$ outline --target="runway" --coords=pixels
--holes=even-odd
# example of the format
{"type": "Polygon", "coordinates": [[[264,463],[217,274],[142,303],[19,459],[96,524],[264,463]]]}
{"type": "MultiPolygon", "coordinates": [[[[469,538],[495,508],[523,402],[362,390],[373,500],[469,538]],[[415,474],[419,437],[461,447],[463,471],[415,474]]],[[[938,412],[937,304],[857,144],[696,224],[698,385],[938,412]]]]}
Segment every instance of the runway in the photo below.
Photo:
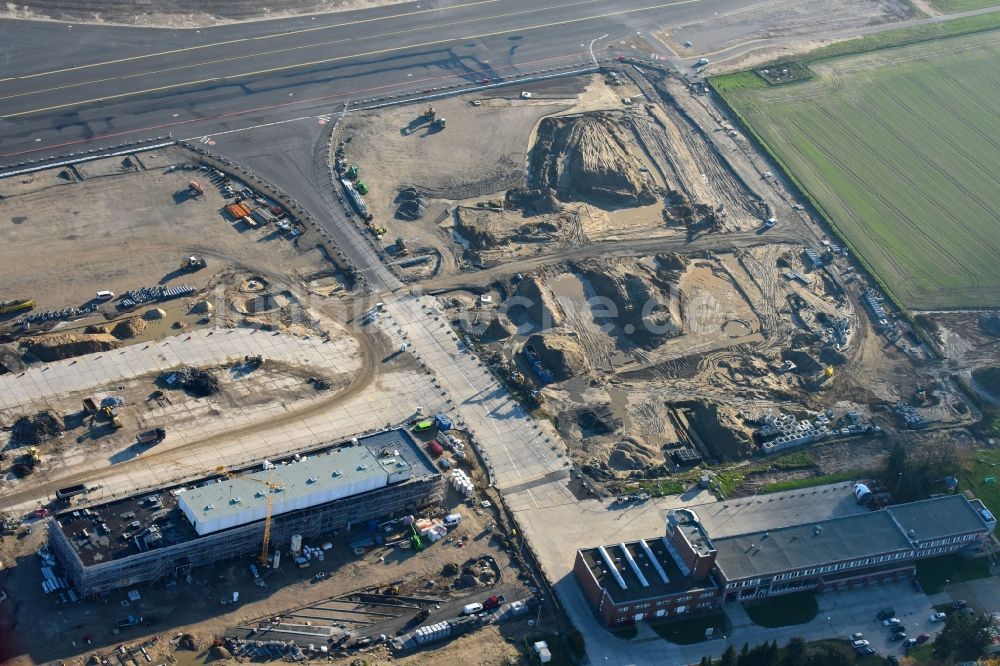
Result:
{"type": "Polygon", "coordinates": [[[745,0],[608,1],[604,0],[477,0],[470,2],[413,3],[363,11],[240,24],[197,30],[174,30],[13,21],[0,21],[0,40],[5,43],[0,80],[0,161],[12,162],[173,132],[177,136],[196,136],[338,109],[347,101],[460,83],[491,82],[529,71],[591,61],[591,41],[598,54],[626,37],[645,34],[649,26],[697,19],[742,4],[745,0]]]}

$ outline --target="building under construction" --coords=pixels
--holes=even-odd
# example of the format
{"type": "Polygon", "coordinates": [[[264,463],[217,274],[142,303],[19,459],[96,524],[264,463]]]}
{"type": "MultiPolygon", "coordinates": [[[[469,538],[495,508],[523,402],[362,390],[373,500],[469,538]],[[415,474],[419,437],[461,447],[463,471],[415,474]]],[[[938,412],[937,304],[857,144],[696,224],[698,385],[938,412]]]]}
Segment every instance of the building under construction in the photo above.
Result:
{"type": "Polygon", "coordinates": [[[406,430],[393,429],[360,438],[345,444],[329,445],[286,459],[265,461],[251,469],[198,479],[95,506],[64,511],[49,521],[49,535],[52,550],[65,570],[65,577],[81,595],[90,595],[145,582],[184,575],[192,568],[232,558],[261,554],[267,514],[270,506],[270,555],[280,548],[287,550],[293,533],[308,538],[337,532],[373,519],[411,513],[442,500],[444,486],[439,471],[406,430]]]}

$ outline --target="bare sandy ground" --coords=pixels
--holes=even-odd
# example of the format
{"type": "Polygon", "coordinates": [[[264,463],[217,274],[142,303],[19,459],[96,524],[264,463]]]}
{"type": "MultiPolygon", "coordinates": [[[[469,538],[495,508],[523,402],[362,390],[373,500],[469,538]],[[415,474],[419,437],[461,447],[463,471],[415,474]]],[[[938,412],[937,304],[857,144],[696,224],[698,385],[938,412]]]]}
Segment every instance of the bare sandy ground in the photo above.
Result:
{"type": "Polygon", "coordinates": [[[30,0],[26,2],[7,2],[0,12],[0,18],[61,21],[96,24],[172,28],[197,28],[236,23],[287,18],[304,15],[333,13],[400,4],[406,0],[275,0],[267,4],[245,0],[214,1],[186,0],[159,0],[147,11],[143,11],[145,3],[132,3],[113,0],[100,0],[93,2],[46,0],[30,0]]]}

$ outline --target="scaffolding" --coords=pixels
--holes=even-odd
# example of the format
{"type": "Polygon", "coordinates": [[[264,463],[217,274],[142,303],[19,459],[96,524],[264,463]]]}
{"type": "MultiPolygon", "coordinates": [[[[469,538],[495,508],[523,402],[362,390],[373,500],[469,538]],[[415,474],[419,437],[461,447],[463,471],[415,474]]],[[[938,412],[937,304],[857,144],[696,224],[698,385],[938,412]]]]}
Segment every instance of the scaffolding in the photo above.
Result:
{"type": "MultiPolygon", "coordinates": [[[[63,523],[78,525],[81,519],[68,512],[50,519],[48,526],[51,548],[65,571],[65,577],[81,595],[92,595],[145,582],[174,577],[195,567],[260,553],[263,521],[258,520],[201,536],[196,534],[178,507],[172,507],[163,515],[170,520],[162,520],[164,533],[182,532],[182,538],[166,545],[123,556],[119,553],[83,551],[85,556],[81,557],[82,538],[76,528],[67,528],[63,523]]],[[[292,534],[313,538],[338,532],[373,519],[416,513],[424,507],[441,503],[444,493],[444,482],[432,463],[404,431],[388,431],[404,438],[410,455],[419,457],[424,472],[402,482],[276,516],[271,519],[270,540],[276,547],[289,544],[292,534]]],[[[119,511],[122,504],[134,497],[87,509],[91,515],[119,511]]],[[[159,489],[158,493],[167,494],[171,489],[159,489]]]]}

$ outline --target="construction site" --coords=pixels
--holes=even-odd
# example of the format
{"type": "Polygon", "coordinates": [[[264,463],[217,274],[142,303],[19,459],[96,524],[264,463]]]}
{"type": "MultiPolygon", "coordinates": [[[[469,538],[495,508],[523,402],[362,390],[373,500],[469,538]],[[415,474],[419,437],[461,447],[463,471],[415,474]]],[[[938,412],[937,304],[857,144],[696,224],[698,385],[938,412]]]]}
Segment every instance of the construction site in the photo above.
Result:
{"type": "MultiPolygon", "coordinates": [[[[1000,381],[973,368],[994,356],[1000,324],[968,314],[929,314],[919,331],[883,297],[699,85],[659,68],[618,64],[589,73],[343,113],[324,135],[327,203],[376,255],[391,287],[378,291],[367,281],[376,268],[351,265],[325,232],[279,189],[238,166],[183,143],[0,179],[9,236],[0,256],[0,396],[3,590],[19,598],[19,617],[3,619],[33,663],[87,654],[121,661],[236,659],[380,659],[419,664],[427,648],[450,662],[536,658],[568,647],[551,585],[569,574],[582,529],[618,539],[620,516],[654,497],[706,494],[704,502],[758,494],[768,484],[874,470],[896,441],[931,442],[979,419],[960,382],[991,394],[1000,381]],[[568,510],[567,495],[586,507],[587,519],[531,523],[549,509],[568,510]],[[771,466],[789,452],[802,458],[771,466]]],[[[653,510],[628,526],[643,539],[664,526],[653,510]]]]}
{"type": "Polygon", "coordinates": [[[577,465],[610,494],[635,486],[666,488],[690,483],[696,465],[715,466],[821,443],[831,453],[819,465],[789,471],[787,477],[842,472],[854,462],[860,469],[877,463],[887,446],[884,433],[906,423],[900,403],[920,414],[915,422],[960,425],[974,421],[959,387],[940,369],[927,377],[917,366],[926,355],[919,338],[869,308],[864,283],[844,251],[819,230],[813,218],[699,88],[670,75],[623,66],[599,74],[438,101],[428,108],[406,106],[350,115],[334,135],[339,169],[363,188],[369,228],[398,276],[438,295],[454,327],[472,339],[500,379],[532,409],[555,422],[577,465]],[[419,163],[406,159],[418,150],[419,163]]]}

